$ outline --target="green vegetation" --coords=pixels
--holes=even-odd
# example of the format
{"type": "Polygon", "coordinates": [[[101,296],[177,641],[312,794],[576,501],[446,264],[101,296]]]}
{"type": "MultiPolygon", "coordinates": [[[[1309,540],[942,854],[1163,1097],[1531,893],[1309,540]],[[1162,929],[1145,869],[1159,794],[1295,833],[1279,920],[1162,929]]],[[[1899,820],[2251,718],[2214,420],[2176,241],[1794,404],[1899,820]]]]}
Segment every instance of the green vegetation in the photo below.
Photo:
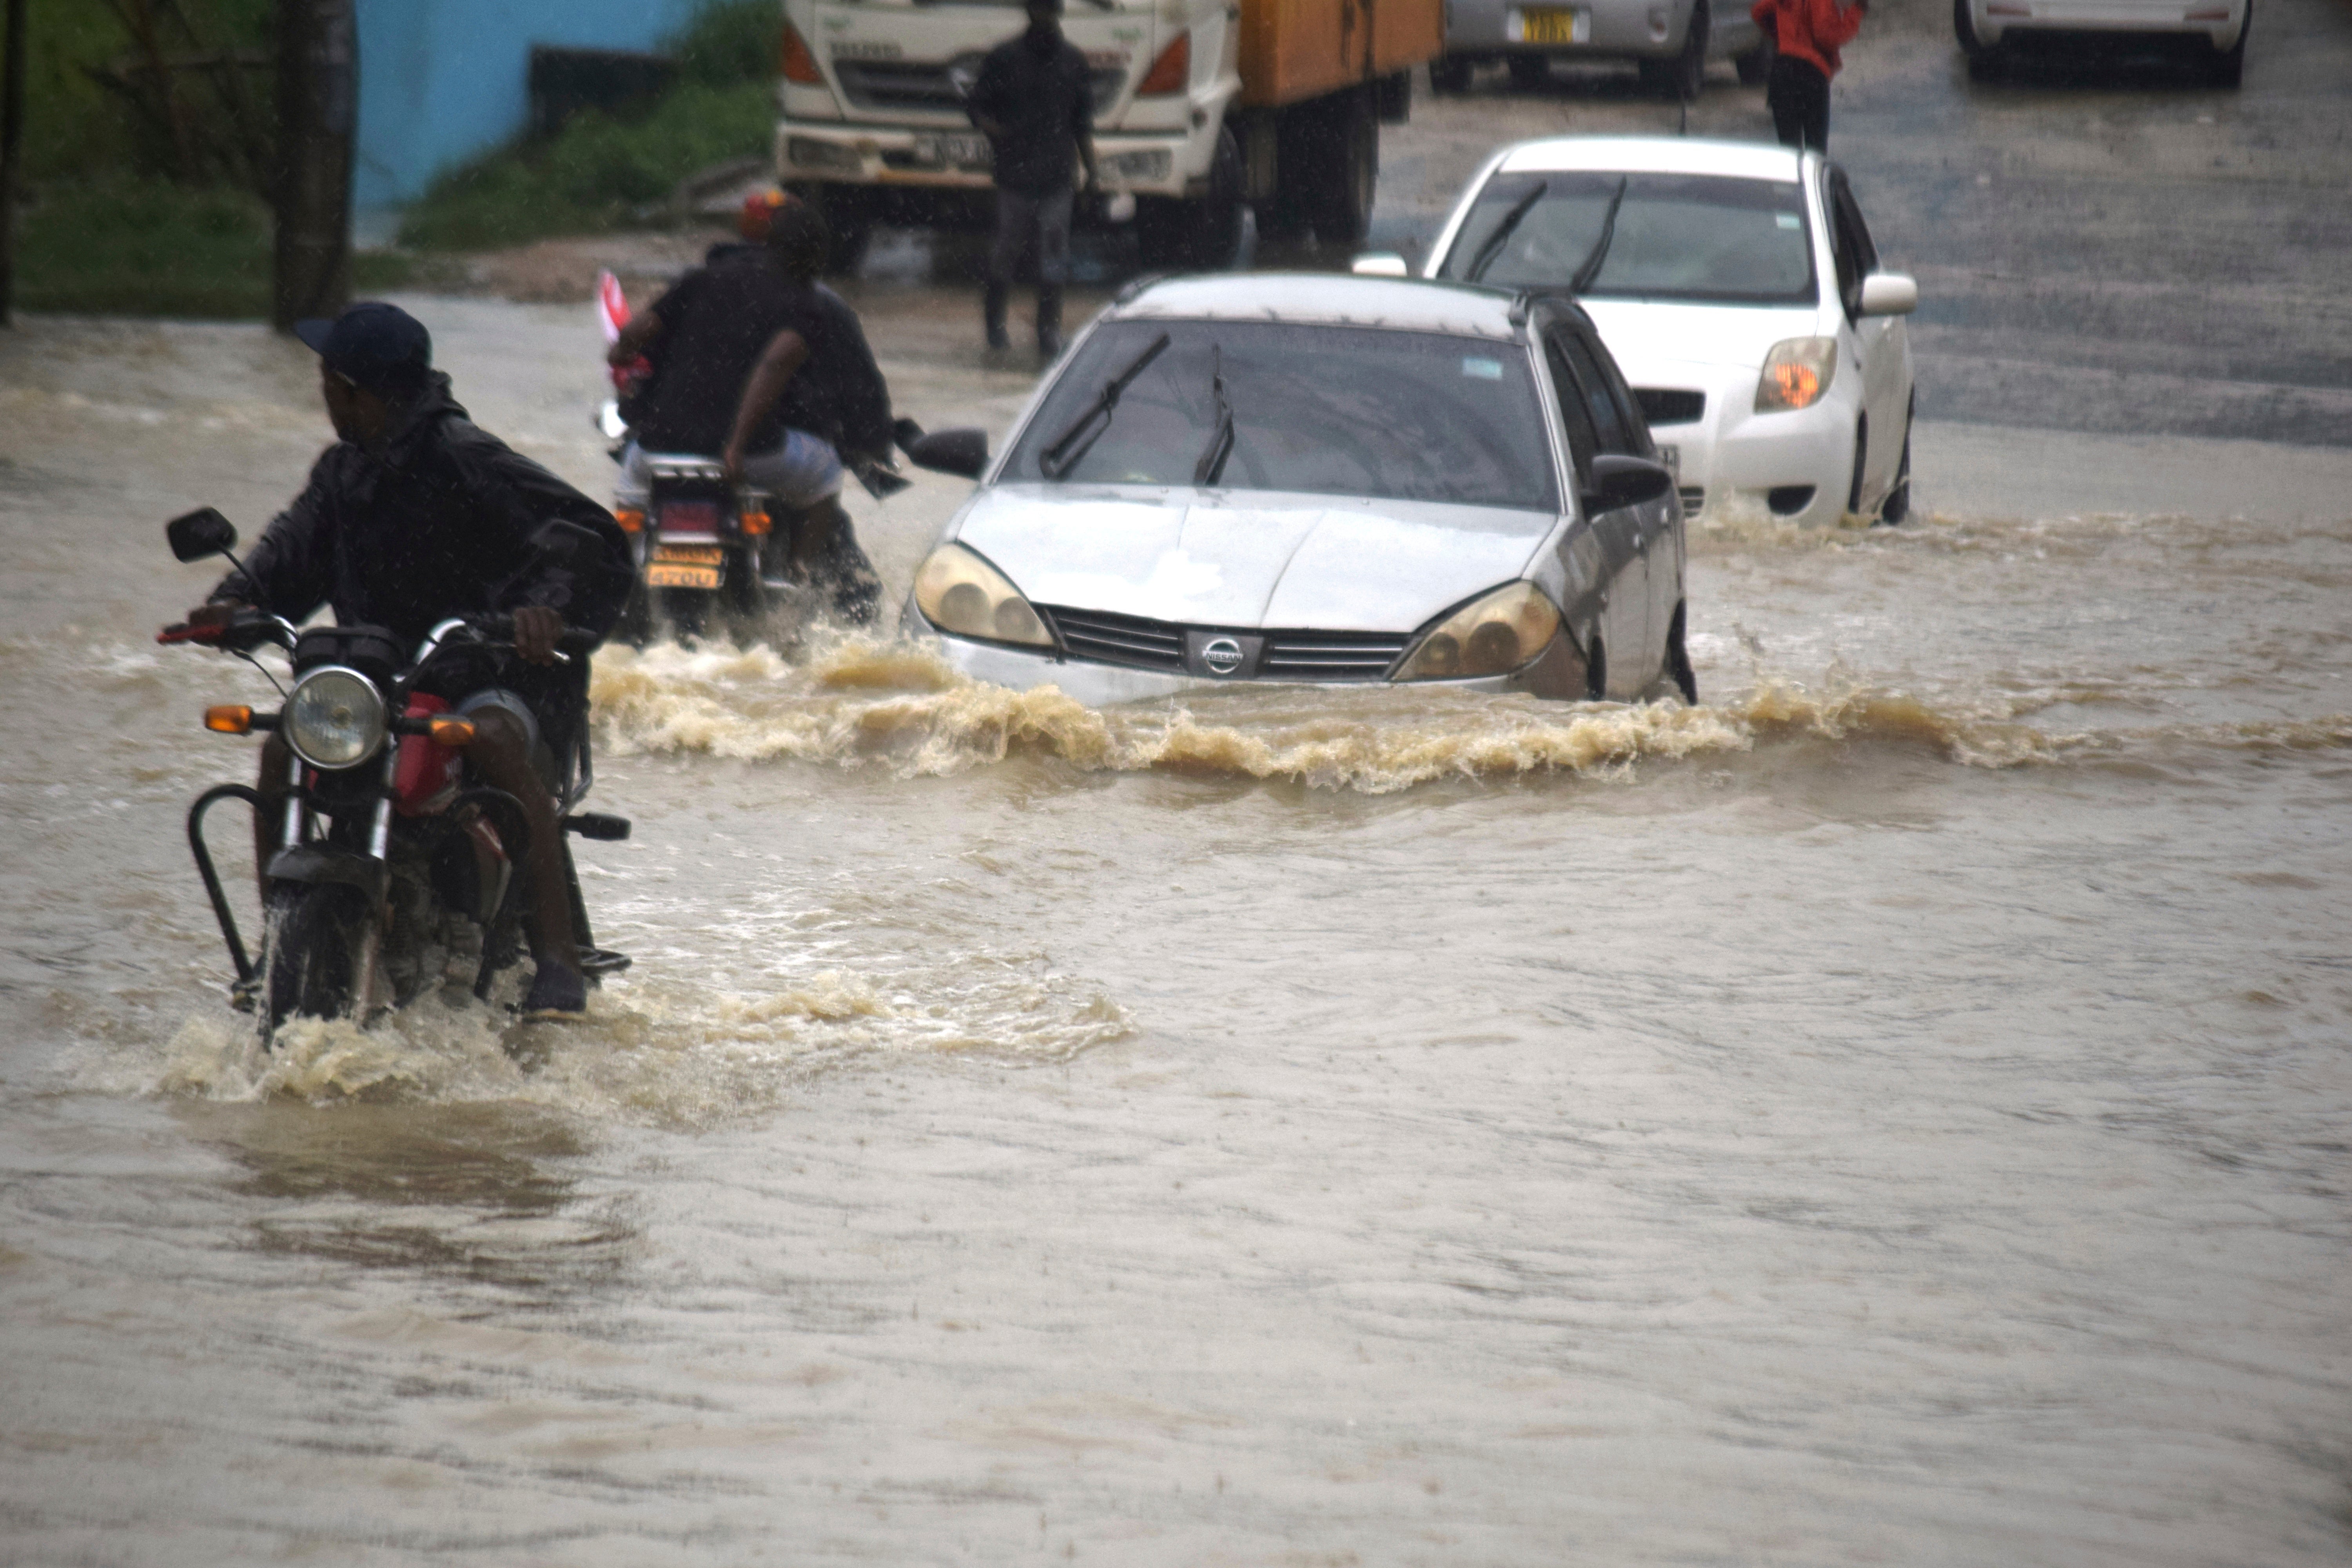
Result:
{"type": "Polygon", "coordinates": [[[727,0],[706,10],[670,47],[679,68],[677,85],[643,113],[620,118],[593,110],[578,114],[551,138],[518,142],[442,176],[407,213],[400,235],[404,245],[435,249],[480,248],[520,244],[552,236],[606,231],[663,217],[656,208],[686,176],[719,162],[763,153],[772,134],[775,111],[770,85],[779,22],[773,0],[727,0]]]}

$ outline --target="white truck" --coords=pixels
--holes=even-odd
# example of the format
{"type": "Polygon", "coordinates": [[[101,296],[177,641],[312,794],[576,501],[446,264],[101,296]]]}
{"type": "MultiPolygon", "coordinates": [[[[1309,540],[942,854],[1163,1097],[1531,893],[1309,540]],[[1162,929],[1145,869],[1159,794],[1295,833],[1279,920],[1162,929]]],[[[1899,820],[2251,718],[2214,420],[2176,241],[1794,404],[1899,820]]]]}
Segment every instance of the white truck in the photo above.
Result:
{"type": "MultiPolygon", "coordinates": [[[[1365,234],[1378,171],[1378,121],[1405,118],[1411,69],[1444,48],[1444,0],[1069,0],[1062,29],[1093,67],[1097,158],[1106,192],[1133,195],[1139,242],[1147,266],[1204,268],[1228,265],[1239,242],[1243,205],[1254,206],[1262,236],[1313,233],[1326,244],[1351,245],[1365,234]]],[[[986,52],[1026,26],[1017,0],[784,0],[775,158],[781,183],[824,209],[835,234],[835,268],[854,268],[876,225],[985,228],[992,210],[989,145],[965,116],[964,101],[986,52]]]]}

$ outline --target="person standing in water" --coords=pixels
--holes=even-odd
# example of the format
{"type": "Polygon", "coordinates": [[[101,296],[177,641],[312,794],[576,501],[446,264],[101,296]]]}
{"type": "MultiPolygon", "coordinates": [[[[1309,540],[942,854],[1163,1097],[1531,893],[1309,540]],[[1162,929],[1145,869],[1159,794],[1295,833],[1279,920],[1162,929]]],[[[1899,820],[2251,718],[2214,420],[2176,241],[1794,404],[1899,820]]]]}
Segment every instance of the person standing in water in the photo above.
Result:
{"type": "Polygon", "coordinates": [[[1074,163],[1082,164],[1088,191],[1099,184],[1092,137],[1092,87],[1087,58],[1062,37],[1062,0],[1027,0],[1026,31],[997,47],[985,58],[967,100],[968,118],[992,142],[998,213],[983,308],[990,348],[1009,348],[1006,316],[1014,269],[1034,237],[1039,257],[1036,331],[1040,355],[1049,361],[1060,353],[1062,289],[1066,280],[1074,200],[1074,163]]]}
{"type": "Polygon", "coordinates": [[[1826,153],[1830,107],[1830,81],[1841,67],[1840,49],[1859,33],[1868,0],[1755,0],[1750,16],[1777,44],[1765,94],[1780,142],[1791,147],[1826,153]]]}

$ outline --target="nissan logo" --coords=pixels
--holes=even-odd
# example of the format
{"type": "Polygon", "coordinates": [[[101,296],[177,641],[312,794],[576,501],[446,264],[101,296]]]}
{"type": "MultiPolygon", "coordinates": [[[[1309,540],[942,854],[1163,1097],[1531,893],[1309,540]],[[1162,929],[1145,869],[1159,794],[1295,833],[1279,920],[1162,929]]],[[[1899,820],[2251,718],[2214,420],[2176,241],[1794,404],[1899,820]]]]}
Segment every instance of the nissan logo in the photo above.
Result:
{"type": "Polygon", "coordinates": [[[1200,656],[1202,663],[1212,674],[1221,677],[1232,675],[1241,668],[1244,656],[1241,645],[1231,637],[1218,637],[1202,645],[1200,656]]]}

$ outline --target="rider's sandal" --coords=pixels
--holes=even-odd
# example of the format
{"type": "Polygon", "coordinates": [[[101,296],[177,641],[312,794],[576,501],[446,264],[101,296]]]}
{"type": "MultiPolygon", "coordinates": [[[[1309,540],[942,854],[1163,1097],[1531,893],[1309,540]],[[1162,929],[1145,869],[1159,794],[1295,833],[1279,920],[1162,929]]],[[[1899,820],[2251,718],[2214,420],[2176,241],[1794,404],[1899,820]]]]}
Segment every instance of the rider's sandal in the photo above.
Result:
{"type": "Polygon", "coordinates": [[[524,1018],[533,1020],[566,1021],[583,1018],[586,1012],[586,983],[580,972],[551,963],[541,963],[520,1011],[524,1018]]]}

